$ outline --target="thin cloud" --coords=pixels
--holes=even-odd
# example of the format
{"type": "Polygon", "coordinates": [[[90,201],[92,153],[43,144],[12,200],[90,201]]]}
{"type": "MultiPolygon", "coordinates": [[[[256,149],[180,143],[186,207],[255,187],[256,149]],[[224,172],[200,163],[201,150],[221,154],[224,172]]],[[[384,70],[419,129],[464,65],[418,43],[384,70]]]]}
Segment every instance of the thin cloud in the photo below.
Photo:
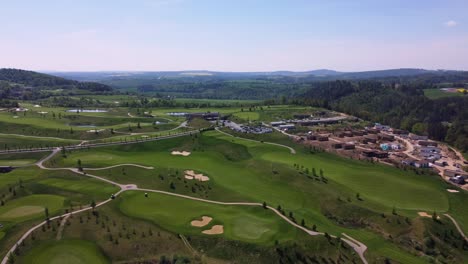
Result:
{"type": "Polygon", "coordinates": [[[446,25],[444,26],[450,27],[454,27],[458,25],[458,24],[457,22],[453,20],[450,20],[444,23],[446,25]]]}

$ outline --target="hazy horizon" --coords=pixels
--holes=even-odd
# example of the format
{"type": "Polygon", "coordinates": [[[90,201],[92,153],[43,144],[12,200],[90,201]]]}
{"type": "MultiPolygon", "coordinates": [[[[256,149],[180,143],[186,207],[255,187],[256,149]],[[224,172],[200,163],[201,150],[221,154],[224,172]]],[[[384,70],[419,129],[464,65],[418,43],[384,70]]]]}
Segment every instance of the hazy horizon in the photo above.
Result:
{"type": "Polygon", "coordinates": [[[200,70],[228,72],[308,71],[318,69],[327,69],[346,72],[407,68],[459,70],[468,70],[468,2],[459,0],[443,1],[430,0],[426,1],[375,1],[369,0],[347,1],[320,1],[310,0],[276,1],[272,0],[246,1],[183,0],[95,1],[48,0],[44,1],[21,0],[2,3],[0,50],[0,68],[16,68],[40,71],[65,71],[72,72],[89,71],[191,71],[200,70]]]}

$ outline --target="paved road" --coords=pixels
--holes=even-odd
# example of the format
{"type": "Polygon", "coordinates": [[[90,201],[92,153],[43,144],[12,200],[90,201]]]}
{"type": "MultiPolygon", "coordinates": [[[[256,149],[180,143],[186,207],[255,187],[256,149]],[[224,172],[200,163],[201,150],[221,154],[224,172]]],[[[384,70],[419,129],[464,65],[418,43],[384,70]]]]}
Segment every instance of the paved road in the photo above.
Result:
{"type": "Polygon", "coordinates": [[[150,167],[136,164],[117,164],[119,165],[107,166],[109,167],[95,168],[83,168],[84,171],[88,171],[90,170],[94,171],[99,170],[104,170],[118,167],[125,166],[129,166],[141,168],[145,169],[150,170],[154,169],[154,167],[150,167]]]}
{"type": "Polygon", "coordinates": [[[266,144],[273,145],[286,148],[290,150],[291,154],[296,154],[296,150],[291,147],[284,145],[276,143],[268,142],[264,142],[251,139],[249,139],[241,137],[237,137],[233,135],[220,130],[219,128],[216,128],[216,132],[217,131],[228,136],[233,137],[244,140],[249,141],[266,144]]]}
{"type": "Polygon", "coordinates": [[[455,226],[462,237],[467,241],[468,241],[468,237],[466,236],[461,228],[457,222],[453,217],[448,214],[443,214],[447,217],[452,221],[455,226]]]}

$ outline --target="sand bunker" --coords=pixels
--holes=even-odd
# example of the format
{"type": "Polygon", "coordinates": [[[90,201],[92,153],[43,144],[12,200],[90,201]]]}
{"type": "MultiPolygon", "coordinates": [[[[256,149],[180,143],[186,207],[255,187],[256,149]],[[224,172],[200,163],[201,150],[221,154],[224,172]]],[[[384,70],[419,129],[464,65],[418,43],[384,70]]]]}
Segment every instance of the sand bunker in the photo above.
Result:
{"type": "Polygon", "coordinates": [[[190,152],[184,151],[180,152],[182,151],[172,151],[171,154],[173,155],[188,156],[192,153],[190,152]]]}
{"type": "Polygon", "coordinates": [[[202,216],[202,220],[201,221],[199,220],[195,220],[191,221],[191,225],[197,227],[203,227],[210,223],[211,222],[213,218],[206,216],[202,216]]]}
{"type": "Polygon", "coordinates": [[[47,114],[49,112],[40,111],[42,112],[37,112],[40,114],[47,114]]]}
{"type": "Polygon", "coordinates": [[[105,129],[100,129],[96,130],[98,129],[94,129],[92,130],[88,130],[87,133],[99,133],[105,131],[105,129]]]}
{"type": "MultiPolygon", "coordinates": [[[[432,214],[428,214],[427,212],[418,212],[418,215],[422,217],[425,217],[432,218],[432,214]]],[[[438,219],[441,219],[439,218],[441,217],[437,216],[438,219]]]]}
{"type": "Polygon", "coordinates": [[[202,231],[203,234],[213,235],[222,234],[224,233],[224,229],[223,225],[213,225],[211,229],[202,231]]]}
{"type": "Polygon", "coordinates": [[[185,178],[191,180],[195,179],[203,182],[205,181],[209,181],[209,177],[202,174],[197,174],[192,170],[187,170],[183,173],[185,173],[185,178]]]}
{"type": "Polygon", "coordinates": [[[447,189],[448,192],[453,193],[457,193],[460,191],[452,189],[447,189]]]}

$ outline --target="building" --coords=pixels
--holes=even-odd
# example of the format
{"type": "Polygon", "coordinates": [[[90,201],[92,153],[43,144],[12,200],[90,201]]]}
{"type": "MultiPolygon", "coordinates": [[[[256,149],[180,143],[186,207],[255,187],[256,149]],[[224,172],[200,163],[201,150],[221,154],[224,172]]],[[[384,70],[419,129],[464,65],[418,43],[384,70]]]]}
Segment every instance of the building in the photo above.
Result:
{"type": "Polygon", "coordinates": [[[345,131],[344,134],[345,137],[353,137],[353,132],[351,131],[345,131]]]}
{"type": "Polygon", "coordinates": [[[437,147],[430,146],[428,147],[421,147],[419,151],[422,153],[439,153],[442,151],[437,147]]]}
{"type": "Polygon", "coordinates": [[[449,180],[454,183],[462,185],[465,184],[465,178],[461,176],[454,176],[456,177],[451,177],[449,180]]]}
{"type": "Polygon", "coordinates": [[[338,149],[343,148],[343,144],[341,143],[333,143],[332,146],[333,148],[338,149]]]}
{"type": "Polygon", "coordinates": [[[291,130],[295,129],[295,125],[293,124],[283,124],[285,125],[281,125],[277,126],[280,128],[278,129],[285,130],[291,130]]]}
{"type": "Polygon", "coordinates": [[[438,145],[438,143],[437,142],[427,141],[418,141],[418,145],[426,147],[437,147],[438,145]]]}
{"type": "Polygon", "coordinates": [[[414,166],[418,168],[429,168],[430,166],[430,161],[426,160],[419,160],[421,161],[416,161],[414,162],[414,166]]]}
{"type": "Polygon", "coordinates": [[[274,122],[271,122],[270,125],[275,127],[286,124],[284,121],[278,121],[274,122]]]}
{"type": "Polygon", "coordinates": [[[413,140],[427,140],[428,138],[427,136],[415,135],[417,134],[410,133],[409,136],[410,139],[413,140]]]}
{"type": "Polygon", "coordinates": [[[0,166],[0,173],[7,173],[12,171],[13,169],[13,167],[9,166],[0,166]]]}
{"type": "Polygon", "coordinates": [[[188,120],[190,120],[196,118],[202,118],[206,120],[211,121],[219,119],[220,115],[220,114],[216,112],[217,113],[211,113],[207,112],[205,113],[188,113],[185,115],[188,120]]]}
{"type": "Polygon", "coordinates": [[[444,176],[448,177],[452,177],[461,176],[465,178],[468,178],[468,173],[467,173],[463,171],[458,171],[446,169],[445,171],[444,169],[444,176]]]}
{"type": "Polygon", "coordinates": [[[329,137],[325,135],[319,135],[318,137],[317,135],[317,140],[320,141],[328,141],[329,139],[329,137]]]}
{"type": "Polygon", "coordinates": [[[393,129],[391,130],[393,134],[398,135],[408,135],[409,133],[409,132],[404,130],[398,129],[393,129]]]}
{"type": "Polygon", "coordinates": [[[438,166],[444,167],[448,165],[447,162],[443,161],[434,161],[434,164],[438,166]]]}
{"type": "Polygon", "coordinates": [[[395,139],[396,138],[392,135],[383,134],[379,134],[378,137],[380,140],[389,141],[394,141],[395,139]]]}
{"type": "Polygon", "coordinates": [[[377,137],[370,135],[366,135],[365,137],[364,135],[363,143],[367,144],[368,143],[376,143],[377,141],[377,137]]]}
{"type": "Polygon", "coordinates": [[[364,131],[354,131],[352,132],[353,136],[364,136],[364,134],[368,134],[364,131]]]}
{"type": "Polygon", "coordinates": [[[409,166],[414,166],[414,165],[416,161],[417,160],[411,159],[404,159],[406,160],[402,160],[402,164],[409,166]]]}
{"type": "Polygon", "coordinates": [[[317,140],[317,136],[314,134],[308,134],[307,136],[307,140],[317,140]]]}
{"type": "Polygon", "coordinates": [[[355,144],[349,143],[345,144],[343,147],[343,149],[348,150],[356,149],[355,148],[355,144]]]}

